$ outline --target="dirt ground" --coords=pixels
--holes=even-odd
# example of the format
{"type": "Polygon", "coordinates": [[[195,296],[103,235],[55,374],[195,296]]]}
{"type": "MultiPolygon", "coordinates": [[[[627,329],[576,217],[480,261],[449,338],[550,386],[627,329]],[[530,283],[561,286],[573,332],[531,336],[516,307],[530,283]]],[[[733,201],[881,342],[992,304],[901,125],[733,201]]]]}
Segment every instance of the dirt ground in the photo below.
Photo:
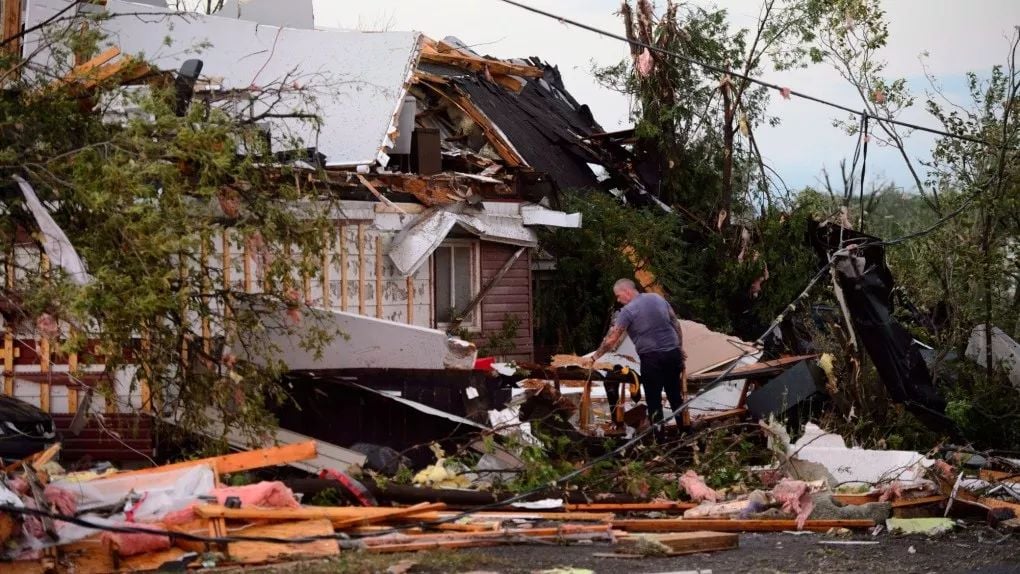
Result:
{"type": "Polygon", "coordinates": [[[300,572],[304,574],[357,574],[387,571],[394,564],[411,565],[408,574],[448,572],[529,573],[558,569],[565,574],[574,569],[585,569],[600,573],[677,573],[690,574],[710,572],[714,574],[745,573],[878,573],[917,574],[940,573],[993,574],[1020,574],[1020,533],[1007,537],[983,526],[974,527],[934,539],[915,536],[871,536],[835,537],[818,534],[741,534],[738,550],[671,558],[622,559],[597,557],[592,554],[613,552],[606,544],[563,546],[512,546],[398,555],[370,555],[348,552],[337,560],[291,564],[245,571],[245,574],[275,574],[283,572],[300,572]],[[875,545],[828,545],[822,541],[878,541],[875,545]]]}

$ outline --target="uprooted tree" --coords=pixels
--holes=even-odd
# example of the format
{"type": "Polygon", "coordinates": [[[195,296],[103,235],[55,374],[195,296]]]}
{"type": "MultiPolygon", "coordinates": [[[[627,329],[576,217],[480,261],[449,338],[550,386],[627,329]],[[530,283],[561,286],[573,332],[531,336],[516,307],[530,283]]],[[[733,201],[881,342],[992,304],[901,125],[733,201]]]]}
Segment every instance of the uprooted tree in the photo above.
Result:
{"type": "MultiPolygon", "coordinates": [[[[105,365],[105,375],[94,389],[109,401],[117,401],[113,375],[125,372],[131,387],[148,389],[147,408],[178,421],[181,431],[223,433],[228,425],[258,439],[270,420],[267,407],[285,396],[277,382],[282,366],[266,336],[271,329],[290,329],[301,323],[305,343],[314,349],[337,334],[317,327],[300,309],[306,303],[301,278],[317,274],[329,249],[328,193],[310,173],[274,159],[259,122],[269,114],[292,114],[314,122],[314,101],[304,93],[316,86],[279,79],[239,96],[240,103],[198,99],[182,109],[172,78],[131,60],[108,78],[71,69],[97,55],[102,38],[94,18],[69,11],[39,31],[46,41],[23,58],[6,50],[0,58],[0,187],[3,191],[2,257],[7,279],[1,290],[5,325],[12,335],[46,341],[57,354],[77,353],[79,365],[105,365]],[[85,263],[87,275],[71,276],[42,253],[39,227],[13,177],[27,181],[85,263]],[[303,109],[274,109],[286,90],[289,102],[304,101],[303,109]],[[243,285],[242,267],[254,266],[252,285],[243,285]],[[242,360],[251,356],[262,357],[258,363],[242,360]],[[124,89],[128,81],[144,89],[124,89]]],[[[77,389],[82,400],[89,391],[83,384],[77,389]]],[[[114,404],[111,409],[123,411],[132,406],[114,404]]],[[[85,375],[71,372],[74,381],[85,375]]]]}

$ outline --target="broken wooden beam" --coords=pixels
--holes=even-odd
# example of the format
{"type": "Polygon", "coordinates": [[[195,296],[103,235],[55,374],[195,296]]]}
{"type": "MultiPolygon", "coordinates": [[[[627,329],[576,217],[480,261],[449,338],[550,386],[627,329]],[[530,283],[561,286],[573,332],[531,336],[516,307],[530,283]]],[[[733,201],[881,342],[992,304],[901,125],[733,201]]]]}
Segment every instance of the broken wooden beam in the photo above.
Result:
{"type": "Polygon", "coordinates": [[[733,549],[738,547],[739,535],[735,533],[729,533],[701,531],[625,536],[618,541],[617,552],[622,553],[634,553],[641,554],[642,546],[649,541],[654,545],[660,544],[668,549],[667,555],[672,556],[733,549]]]}
{"type": "Polygon", "coordinates": [[[566,510],[570,511],[585,512],[640,512],[663,511],[683,511],[698,506],[694,503],[669,501],[669,502],[625,503],[604,503],[570,504],[566,505],[566,510]]]}
{"type": "Polygon", "coordinates": [[[292,444],[266,448],[207,458],[188,461],[131,471],[117,473],[110,476],[117,477],[132,476],[185,468],[202,465],[209,465],[216,469],[218,473],[228,474],[294,462],[317,457],[317,446],[315,440],[292,444]]]}
{"type": "MultiPolygon", "coordinates": [[[[613,528],[633,532],[682,532],[705,531],[734,532],[771,532],[793,530],[798,530],[797,521],[792,519],[771,520],[767,519],[750,519],[746,520],[732,519],[624,519],[612,521],[613,528]]],[[[871,528],[876,524],[873,520],[859,519],[861,520],[808,520],[800,530],[819,532],[825,532],[834,528],[860,529],[871,528]]]]}
{"type": "Polygon", "coordinates": [[[219,505],[202,505],[195,508],[196,515],[206,519],[219,518],[237,520],[279,521],[329,519],[336,529],[363,526],[395,519],[426,520],[437,520],[441,517],[436,511],[444,509],[445,505],[441,503],[422,503],[414,506],[397,508],[375,507],[313,507],[291,508],[229,508],[219,505]]]}

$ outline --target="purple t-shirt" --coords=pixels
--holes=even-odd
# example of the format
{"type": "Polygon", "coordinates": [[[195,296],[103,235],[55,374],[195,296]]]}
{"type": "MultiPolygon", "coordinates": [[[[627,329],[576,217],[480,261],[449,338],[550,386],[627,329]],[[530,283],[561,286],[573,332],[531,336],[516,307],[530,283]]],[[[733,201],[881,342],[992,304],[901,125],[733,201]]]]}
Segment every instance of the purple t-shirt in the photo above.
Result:
{"type": "Polygon", "coordinates": [[[668,351],[679,348],[680,343],[669,305],[663,297],[653,293],[643,293],[636,296],[633,300],[623,307],[617,316],[615,326],[624,328],[635,345],[636,349],[639,354],[662,351],[668,351]]]}

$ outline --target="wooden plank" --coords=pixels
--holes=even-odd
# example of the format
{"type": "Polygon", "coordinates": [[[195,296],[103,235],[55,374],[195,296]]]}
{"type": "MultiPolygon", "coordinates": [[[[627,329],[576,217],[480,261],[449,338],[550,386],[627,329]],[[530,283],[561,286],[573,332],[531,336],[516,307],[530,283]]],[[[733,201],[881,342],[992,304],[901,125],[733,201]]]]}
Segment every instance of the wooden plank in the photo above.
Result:
{"type": "Polygon", "coordinates": [[[322,299],[321,306],[327,309],[331,309],[330,278],[330,252],[329,247],[331,243],[328,231],[324,237],[324,246],[321,264],[321,290],[322,299]]]}
{"type": "Polygon", "coordinates": [[[376,318],[383,319],[383,294],[384,290],[382,241],[381,235],[376,235],[375,240],[375,287],[376,309],[376,318]]]}
{"type": "MultiPolygon", "coordinates": [[[[0,38],[6,39],[14,37],[21,33],[22,21],[22,9],[21,0],[4,0],[3,5],[2,24],[0,24],[0,38]]],[[[22,43],[21,38],[12,41],[3,48],[8,54],[14,57],[16,67],[20,59],[22,43]]],[[[16,81],[20,74],[13,74],[10,80],[16,81]]]]}
{"type": "Polygon", "coordinates": [[[979,472],[979,478],[989,482],[1020,482],[1020,473],[981,469],[979,472]]]}
{"type": "Polygon", "coordinates": [[[389,208],[401,214],[407,214],[403,209],[381,194],[371,182],[361,174],[357,174],[357,177],[361,184],[367,188],[373,195],[389,208]]]}
{"type": "Polygon", "coordinates": [[[406,546],[410,544],[431,544],[449,542],[476,541],[510,541],[524,537],[546,540],[589,535],[609,535],[611,531],[610,525],[582,525],[570,524],[552,528],[520,528],[483,532],[455,532],[431,533],[411,535],[386,535],[374,538],[361,539],[366,551],[385,548],[391,549],[396,546],[406,546]]]}
{"type": "MultiPolygon", "coordinates": [[[[42,337],[39,342],[39,360],[40,372],[45,375],[49,373],[51,369],[51,340],[47,337],[42,337]]],[[[39,383],[40,397],[40,410],[48,413],[50,410],[52,388],[49,380],[45,380],[39,383]]],[[[48,256],[44,252],[40,256],[40,272],[46,282],[49,282],[50,261],[48,256]]]]}
{"type": "Polygon", "coordinates": [[[600,503],[578,504],[569,504],[565,506],[568,511],[594,512],[639,512],[662,511],[681,511],[696,507],[698,504],[685,502],[652,502],[650,503],[600,503]]]}
{"type": "Polygon", "coordinates": [[[4,335],[3,353],[4,367],[4,393],[9,396],[14,396],[15,388],[15,381],[12,375],[14,371],[14,360],[15,356],[14,347],[14,338],[9,323],[4,335]]]}
{"type": "Polygon", "coordinates": [[[348,303],[348,288],[347,284],[348,278],[348,259],[346,247],[346,227],[343,223],[339,223],[339,244],[338,248],[340,257],[340,305],[341,311],[347,311],[348,303]]]}
{"type": "Polygon", "coordinates": [[[656,535],[630,536],[622,538],[618,543],[617,550],[624,553],[635,550],[640,543],[640,538],[649,538],[664,545],[670,549],[669,555],[680,555],[734,549],[738,547],[739,535],[735,533],[728,533],[701,531],[694,531],[656,535]]]}
{"type": "Polygon", "coordinates": [[[409,507],[392,508],[382,507],[313,507],[291,508],[229,508],[219,505],[202,505],[195,508],[196,515],[205,518],[220,518],[234,520],[285,521],[323,519],[331,521],[335,529],[369,525],[374,523],[401,518],[420,520],[434,520],[440,518],[436,511],[446,508],[444,503],[422,503],[409,507]]]}
{"type": "MultiPolygon", "coordinates": [[[[337,539],[323,539],[308,543],[295,543],[285,544],[258,542],[231,542],[228,546],[228,554],[232,562],[244,564],[260,564],[300,558],[327,557],[338,555],[340,551],[337,539]]],[[[331,536],[335,533],[329,520],[320,519],[297,522],[252,526],[227,532],[231,535],[255,537],[269,537],[289,539],[322,536],[331,536]]]]}
{"type": "Polygon", "coordinates": [[[228,474],[313,458],[317,455],[315,441],[307,441],[300,443],[273,447],[213,457],[180,462],[156,467],[118,473],[110,476],[118,477],[131,476],[191,467],[199,465],[212,465],[221,473],[228,474]]]}
{"type": "Polygon", "coordinates": [[[243,248],[243,257],[242,268],[244,293],[253,293],[253,281],[252,256],[247,240],[243,248]]]}
{"type": "Polygon", "coordinates": [[[171,548],[166,550],[122,558],[116,563],[112,555],[102,543],[98,535],[61,547],[61,552],[67,562],[73,565],[70,571],[81,572],[87,572],[91,574],[102,574],[118,572],[137,572],[159,570],[165,564],[179,560],[188,552],[180,548],[171,548]]]}
{"type": "MultiPolygon", "coordinates": [[[[760,520],[756,519],[742,520],[714,519],[626,519],[612,521],[613,528],[634,532],[681,532],[704,531],[735,532],[771,532],[791,530],[798,530],[796,520],[760,520]]],[[[861,529],[874,527],[875,523],[871,520],[808,520],[801,530],[817,532],[825,532],[833,528],[861,529]]]]}
{"type": "MultiPolygon", "coordinates": [[[[67,392],[68,394],[68,406],[69,412],[73,414],[77,411],[79,403],[78,390],[78,385],[73,384],[68,386],[67,392]]],[[[79,363],[79,358],[77,352],[73,352],[68,355],[68,373],[78,378],[79,363]]],[[[74,333],[72,330],[72,338],[74,333]]]]}
{"type": "Polygon", "coordinates": [[[358,292],[358,312],[361,316],[365,314],[366,269],[365,246],[365,225],[360,223],[357,226],[357,240],[358,266],[359,270],[358,283],[359,287],[358,292]]]}

